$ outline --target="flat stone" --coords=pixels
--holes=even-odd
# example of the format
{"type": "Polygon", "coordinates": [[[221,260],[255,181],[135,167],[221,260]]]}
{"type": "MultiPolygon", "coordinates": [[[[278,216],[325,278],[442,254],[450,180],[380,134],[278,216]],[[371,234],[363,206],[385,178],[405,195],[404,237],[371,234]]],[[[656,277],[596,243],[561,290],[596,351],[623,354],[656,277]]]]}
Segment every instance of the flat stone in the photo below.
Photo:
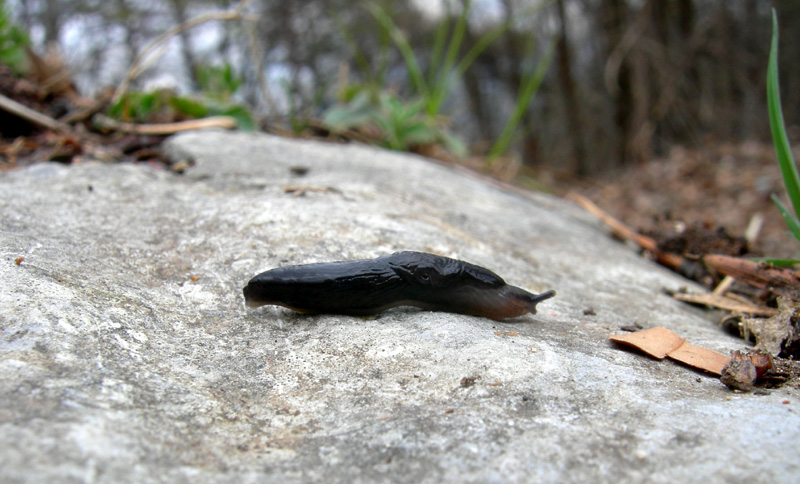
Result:
{"type": "Polygon", "coordinates": [[[726,354],[747,344],[717,328],[716,316],[672,299],[663,290],[692,285],[610,238],[592,217],[570,203],[547,195],[512,192],[473,175],[414,156],[367,147],[285,139],[261,134],[193,132],[169,140],[171,156],[196,163],[183,176],[142,165],[87,163],[70,166],[43,164],[0,174],[0,283],[0,464],[5,482],[458,482],[791,482],[800,480],[798,390],[786,387],[763,394],[735,393],[713,378],[670,361],[654,359],[607,341],[621,326],[665,327],[696,345],[726,354]],[[369,319],[330,315],[303,316],[279,307],[245,308],[241,289],[254,274],[282,265],[375,257],[401,250],[427,251],[476,263],[533,292],[555,289],[559,296],[539,304],[539,313],[504,322],[400,307],[369,319]]]}

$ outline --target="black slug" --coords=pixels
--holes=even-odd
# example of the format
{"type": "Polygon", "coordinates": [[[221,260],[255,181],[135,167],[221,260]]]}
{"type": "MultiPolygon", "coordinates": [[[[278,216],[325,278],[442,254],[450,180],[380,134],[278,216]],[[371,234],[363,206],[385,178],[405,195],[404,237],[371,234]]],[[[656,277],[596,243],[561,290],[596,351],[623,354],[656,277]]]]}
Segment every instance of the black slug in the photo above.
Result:
{"type": "Polygon", "coordinates": [[[507,284],[496,274],[484,268],[458,260],[426,253],[406,251],[371,259],[281,267],[264,272],[252,278],[243,290],[246,303],[250,308],[268,304],[283,306],[302,313],[324,313],[354,315],[372,315],[396,306],[414,306],[425,310],[450,312],[499,319],[511,318],[535,312],[537,303],[555,296],[555,291],[551,290],[537,295],[507,284]]]}

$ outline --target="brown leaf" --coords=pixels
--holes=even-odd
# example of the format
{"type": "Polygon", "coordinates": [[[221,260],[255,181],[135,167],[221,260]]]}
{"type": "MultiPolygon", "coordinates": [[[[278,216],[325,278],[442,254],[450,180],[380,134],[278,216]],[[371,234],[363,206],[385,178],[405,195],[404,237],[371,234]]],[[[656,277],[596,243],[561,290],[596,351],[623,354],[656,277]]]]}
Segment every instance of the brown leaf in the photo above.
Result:
{"type": "Polygon", "coordinates": [[[679,348],[671,352],[667,356],[671,359],[676,360],[688,365],[717,375],[721,374],[723,367],[729,363],[730,358],[714,351],[684,342],[679,348]]]}
{"type": "Polygon", "coordinates": [[[616,342],[632,346],[656,358],[662,359],[670,353],[678,348],[684,343],[685,339],[662,327],[657,327],[626,334],[609,336],[609,339],[616,342]]]}
{"type": "Polygon", "coordinates": [[[660,359],[667,357],[705,371],[719,375],[725,365],[729,362],[729,358],[711,350],[686,343],[684,338],[662,327],[658,327],[627,334],[609,336],[609,340],[633,346],[650,355],[660,359]]]}

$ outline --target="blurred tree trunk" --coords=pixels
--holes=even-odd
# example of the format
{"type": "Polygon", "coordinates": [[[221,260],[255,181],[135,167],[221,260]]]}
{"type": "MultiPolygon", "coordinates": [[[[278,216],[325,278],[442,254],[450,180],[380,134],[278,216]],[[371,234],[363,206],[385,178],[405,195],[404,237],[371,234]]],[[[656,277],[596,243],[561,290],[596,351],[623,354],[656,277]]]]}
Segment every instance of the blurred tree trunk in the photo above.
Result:
{"type": "Polygon", "coordinates": [[[45,6],[41,11],[41,16],[39,20],[44,29],[44,42],[45,46],[57,43],[60,39],[60,35],[62,22],[66,17],[63,10],[70,7],[62,1],[56,0],[49,0],[44,2],[45,6]]]}
{"type": "MultiPolygon", "coordinates": [[[[488,97],[482,92],[481,85],[481,78],[480,66],[477,61],[471,69],[467,70],[464,74],[464,84],[469,101],[470,111],[477,124],[480,135],[484,140],[492,139],[495,135],[491,123],[491,116],[484,101],[488,97]]],[[[473,39],[470,38],[467,40],[472,43],[473,39]]]]}
{"type": "Polygon", "coordinates": [[[632,86],[632,74],[627,56],[623,51],[622,41],[626,30],[626,24],[628,16],[626,0],[605,0],[601,4],[602,25],[608,40],[607,62],[610,62],[613,56],[623,56],[614,74],[615,86],[606,86],[611,89],[614,100],[614,111],[613,120],[618,132],[615,155],[618,164],[626,163],[628,156],[627,150],[631,138],[633,105],[632,86]]]}
{"type": "Polygon", "coordinates": [[[566,111],[568,130],[571,140],[578,173],[581,176],[588,176],[594,171],[593,167],[589,164],[586,155],[583,139],[584,134],[581,105],[577,97],[576,86],[571,70],[572,58],[567,27],[567,17],[565,11],[566,0],[556,1],[560,23],[560,27],[557,47],[558,55],[558,74],[562,96],[566,111]]]}

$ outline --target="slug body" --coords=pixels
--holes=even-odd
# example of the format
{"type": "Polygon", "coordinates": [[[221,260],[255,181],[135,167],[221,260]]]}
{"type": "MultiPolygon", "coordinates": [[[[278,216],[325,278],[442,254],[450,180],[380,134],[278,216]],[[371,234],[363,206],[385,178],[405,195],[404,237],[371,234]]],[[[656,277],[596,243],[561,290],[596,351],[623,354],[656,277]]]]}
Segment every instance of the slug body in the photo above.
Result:
{"type": "Polygon", "coordinates": [[[372,259],[290,266],[270,270],[253,277],[243,290],[246,303],[250,308],[268,304],[283,306],[302,313],[327,313],[364,316],[376,314],[393,307],[402,306],[413,306],[426,310],[451,312],[498,319],[512,318],[528,313],[536,314],[536,304],[556,295],[552,290],[537,295],[508,284],[493,272],[478,266],[450,258],[424,253],[406,251],[372,259]]]}

